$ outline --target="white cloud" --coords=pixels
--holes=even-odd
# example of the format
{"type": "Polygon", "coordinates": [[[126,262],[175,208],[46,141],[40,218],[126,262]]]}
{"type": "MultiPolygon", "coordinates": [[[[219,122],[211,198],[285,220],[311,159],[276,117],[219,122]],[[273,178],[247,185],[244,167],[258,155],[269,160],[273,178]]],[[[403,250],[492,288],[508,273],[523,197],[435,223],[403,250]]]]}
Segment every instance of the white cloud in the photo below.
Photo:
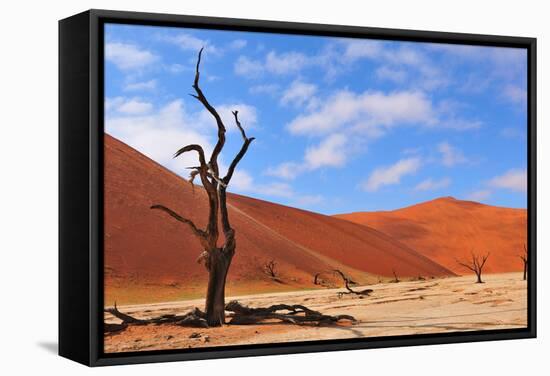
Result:
{"type": "Polygon", "coordinates": [[[178,74],[185,71],[191,71],[192,69],[190,66],[186,66],[181,64],[175,63],[173,64],[171,64],[164,67],[168,72],[174,74],[178,74]]]}
{"type": "Polygon", "coordinates": [[[347,140],[346,136],[339,134],[334,134],[324,139],[318,146],[307,148],[304,157],[304,161],[308,169],[313,170],[325,166],[336,167],[340,167],[345,164],[347,157],[346,148],[347,140]]]}
{"type": "MultiPolygon", "coordinates": [[[[106,132],[128,144],[146,155],[152,159],[186,178],[189,172],[185,167],[198,165],[198,159],[196,153],[186,153],[175,159],[171,158],[176,151],[186,145],[194,143],[202,145],[207,156],[211,153],[213,146],[212,138],[215,137],[215,122],[209,114],[202,110],[197,112],[187,111],[182,100],[175,100],[159,108],[132,98],[116,97],[106,99],[105,104],[106,115],[105,126],[106,132]]],[[[243,126],[248,129],[256,124],[257,116],[255,107],[242,104],[232,105],[223,104],[214,106],[218,109],[229,131],[237,128],[230,109],[238,109],[243,126]]],[[[239,173],[235,179],[247,180],[245,176],[239,173]]],[[[224,171],[223,159],[220,159],[221,170],[224,171]]]]}
{"type": "Polygon", "coordinates": [[[418,49],[413,49],[409,47],[402,45],[396,48],[389,44],[382,41],[347,39],[341,41],[344,47],[344,58],[348,60],[369,59],[382,61],[388,63],[403,65],[417,65],[425,61],[424,56],[420,53],[418,49]]]}
{"type": "Polygon", "coordinates": [[[467,158],[463,155],[462,151],[447,142],[443,142],[438,144],[437,148],[441,155],[441,163],[447,167],[451,167],[455,165],[467,162],[467,158]]]}
{"type": "Polygon", "coordinates": [[[523,105],[527,103],[527,93],[526,89],[516,85],[509,84],[504,87],[502,94],[505,99],[511,102],[519,105],[523,105]]]}
{"type": "Polygon", "coordinates": [[[150,112],[154,106],[150,103],[146,102],[135,99],[126,102],[120,105],[116,111],[127,114],[144,114],[150,112]]]}
{"type": "Polygon", "coordinates": [[[242,39],[235,39],[237,40],[233,40],[229,45],[229,48],[236,50],[241,49],[247,46],[247,41],[242,39]]]}
{"type": "Polygon", "coordinates": [[[187,166],[195,166],[199,163],[196,153],[186,153],[179,158],[173,159],[174,152],[187,144],[201,144],[208,155],[212,149],[212,144],[209,136],[203,133],[194,115],[188,113],[185,109],[183,101],[175,100],[158,109],[146,115],[114,114],[107,114],[105,122],[106,132],[119,139],[148,156],[152,159],[186,178],[188,174],[187,166]]]}
{"type": "Polygon", "coordinates": [[[149,112],[153,109],[153,105],[151,103],[143,101],[137,98],[113,97],[115,98],[106,98],[105,103],[105,110],[108,114],[113,112],[120,113],[130,115],[135,115],[144,114],[149,112]]]}
{"type": "Polygon", "coordinates": [[[376,191],[382,186],[398,184],[403,176],[413,174],[421,167],[421,159],[416,157],[411,158],[402,159],[392,165],[375,169],[368,179],[360,184],[360,187],[364,190],[372,192],[376,191]]]}
{"type": "Polygon", "coordinates": [[[386,66],[382,66],[376,69],[376,74],[377,78],[394,82],[395,83],[403,83],[407,78],[407,72],[402,69],[396,69],[390,68],[386,66]]]}
{"type": "Polygon", "coordinates": [[[489,180],[484,183],[486,187],[472,192],[465,197],[468,199],[474,201],[484,201],[493,195],[495,189],[503,189],[523,193],[527,191],[527,169],[511,169],[506,172],[489,180]]]}
{"type": "Polygon", "coordinates": [[[157,87],[157,80],[153,79],[150,80],[141,82],[138,82],[128,83],[124,86],[123,90],[126,91],[151,91],[156,89],[157,87]]]}
{"type": "Polygon", "coordinates": [[[210,54],[219,54],[220,50],[214,45],[207,40],[202,39],[194,36],[188,33],[181,33],[176,35],[164,36],[161,37],[162,40],[172,43],[176,45],[181,49],[187,51],[193,51],[198,53],[199,50],[204,47],[204,50],[210,54]]]}
{"type": "Polygon", "coordinates": [[[279,90],[279,85],[275,84],[264,84],[262,85],[256,85],[249,88],[249,92],[252,94],[267,94],[272,95],[276,94],[279,90]]]}
{"type": "Polygon", "coordinates": [[[266,175],[275,177],[287,180],[291,180],[295,178],[303,172],[304,172],[304,165],[299,163],[291,162],[284,162],[275,167],[271,167],[266,170],[266,175]]]}
{"type": "Polygon", "coordinates": [[[245,56],[240,56],[237,60],[234,65],[234,70],[235,74],[249,78],[254,78],[259,76],[263,73],[264,69],[262,62],[257,60],[252,60],[245,56]]]}
{"type": "Polygon", "coordinates": [[[349,127],[353,130],[368,135],[377,135],[385,129],[400,123],[434,125],[437,121],[431,101],[422,92],[411,92],[407,91],[388,93],[366,91],[360,95],[349,91],[340,91],[323,101],[317,110],[298,116],[288,124],[288,128],[292,134],[323,134],[330,133],[345,127],[349,127]]]}
{"type": "Polygon", "coordinates": [[[414,47],[408,44],[401,44],[395,47],[391,44],[379,41],[365,40],[341,40],[341,43],[344,47],[343,60],[352,63],[360,59],[368,59],[376,61],[382,64],[375,73],[378,78],[389,80],[403,85],[408,78],[413,87],[431,90],[446,86],[449,82],[446,72],[440,70],[430,59],[426,53],[416,46],[414,47]],[[405,71],[405,67],[410,71],[405,71]]]}
{"type": "Polygon", "coordinates": [[[234,70],[235,74],[251,78],[256,78],[266,72],[277,75],[285,75],[298,72],[313,61],[307,55],[297,52],[292,52],[278,53],[274,51],[270,51],[263,59],[254,60],[244,56],[239,56],[234,65],[234,70]]]}
{"type": "Polygon", "coordinates": [[[421,182],[415,186],[414,190],[417,191],[430,191],[437,190],[448,187],[451,183],[451,179],[447,177],[439,180],[435,180],[431,178],[429,178],[421,182]]]}
{"type": "Polygon", "coordinates": [[[488,182],[488,185],[494,188],[506,189],[519,192],[527,192],[527,173],[526,169],[512,169],[501,175],[495,177],[488,182]]]}
{"type": "Polygon", "coordinates": [[[286,183],[276,182],[263,184],[255,182],[254,179],[246,170],[241,169],[235,171],[234,178],[229,186],[232,191],[243,193],[253,194],[263,196],[272,196],[282,198],[290,198],[294,197],[295,193],[290,185],[286,183]]]}
{"type": "Polygon", "coordinates": [[[479,201],[477,202],[483,201],[487,199],[492,195],[492,191],[487,189],[483,189],[475,191],[474,191],[467,195],[465,199],[473,201],[479,201]]]}
{"type": "Polygon", "coordinates": [[[235,171],[234,175],[229,186],[229,189],[234,192],[245,194],[250,194],[261,197],[276,197],[280,199],[284,199],[290,206],[304,207],[308,207],[320,204],[323,200],[323,195],[303,195],[296,193],[290,184],[281,182],[257,183],[249,173],[246,170],[240,169],[235,171]]]}
{"type": "Polygon", "coordinates": [[[381,55],[383,48],[382,43],[378,41],[361,40],[353,39],[347,40],[342,40],[342,43],[344,43],[344,58],[350,60],[354,60],[362,58],[377,58],[381,55]]]}
{"type": "Polygon", "coordinates": [[[270,51],[267,55],[265,61],[265,66],[266,70],[272,73],[282,75],[296,72],[301,70],[308,62],[308,57],[304,54],[297,52],[287,52],[279,54],[274,51],[270,51]]]}
{"type": "Polygon", "coordinates": [[[294,80],[291,84],[284,92],[279,102],[284,105],[288,105],[290,104],[296,107],[299,107],[309,102],[314,99],[314,96],[317,90],[317,86],[313,84],[308,83],[298,80],[294,80]]]}
{"type": "Polygon", "coordinates": [[[114,64],[121,70],[126,70],[139,69],[149,65],[158,61],[159,57],[147,50],[143,49],[136,45],[116,42],[110,42],[105,45],[105,59],[114,64]]]}
{"type": "Polygon", "coordinates": [[[241,192],[251,191],[254,187],[254,180],[252,176],[245,170],[241,169],[235,169],[234,173],[229,186],[231,191],[241,192]]]}
{"type": "MultiPolygon", "coordinates": [[[[462,85],[462,90],[469,92],[479,93],[484,91],[490,87],[493,87],[500,92],[506,89],[507,84],[513,83],[519,80],[524,80],[527,61],[527,49],[521,48],[477,46],[467,45],[441,44],[433,44],[426,47],[430,50],[440,51],[444,53],[443,57],[454,64],[459,63],[475,64],[477,70],[482,69],[478,74],[471,74],[462,85]]],[[[506,92],[502,93],[506,98],[506,92]]],[[[517,96],[512,92],[513,97],[517,96]]]]}
{"type": "Polygon", "coordinates": [[[325,167],[340,167],[344,166],[348,159],[349,155],[349,147],[347,137],[340,134],[334,134],[327,137],[315,146],[308,147],[305,152],[302,162],[298,163],[294,162],[284,162],[275,167],[271,167],[266,171],[266,175],[273,176],[281,179],[290,180],[294,179],[303,173],[309,171],[313,171],[325,167]]]}

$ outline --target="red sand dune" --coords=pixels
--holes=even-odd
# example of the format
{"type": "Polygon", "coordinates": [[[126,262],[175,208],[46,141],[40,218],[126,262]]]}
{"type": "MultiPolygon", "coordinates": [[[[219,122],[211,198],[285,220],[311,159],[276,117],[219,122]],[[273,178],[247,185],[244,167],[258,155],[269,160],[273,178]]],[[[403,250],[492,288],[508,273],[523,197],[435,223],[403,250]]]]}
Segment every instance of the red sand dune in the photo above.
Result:
{"type": "MultiPolygon", "coordinates": [[[[187,227],[160,211],[148,209],[153,204],[162,204],[191,219],[202,228],[206,225],[207,205],[206,194],[200,186],[195,187],[194,194],[190,184],[175,174],[113,137],[105,135],[104,211],[105,215],[105,283],[106,305],[116,300],[121,304],[179,299],[203,296],[207,277],[206,269],[195,262],[202,249],[187,227]]],[[[399,276],[429,276],[452,275],[450,271],[386,235],[371,228],[335,218],[229,193],[228,198],[230,218],[237,235],[237,250],[228,278],[228,294],[237,294],[316,287],[312,282],[314,273],[339,268],[349,273],[359,282],[366,281],[374,275],[390,276],[394,267],[399,276]],[[282,283],[273,282],[262,271],[262,264],[271,259],[276,260],[282,283]]]]}
{"type": "Polygon", "coordinates": [[[459,265],[456,260],[466,260],[471,258],[471,252],[482,254],[491,253],[484,269],[487,272],[505,272],[522,270],[523,264],[518,256],[523,254],[523,247],[526,242],[527,224],[527,213],[525,209],[515,209],[491,206],[469,201],[458,200],[451,197],[445,197],[404,208],[392,211],[364,212],[336,215],[337,217],[374,228],[405,244],[434,261],[459,274],[470,273],[467,269],[459,265]]]}

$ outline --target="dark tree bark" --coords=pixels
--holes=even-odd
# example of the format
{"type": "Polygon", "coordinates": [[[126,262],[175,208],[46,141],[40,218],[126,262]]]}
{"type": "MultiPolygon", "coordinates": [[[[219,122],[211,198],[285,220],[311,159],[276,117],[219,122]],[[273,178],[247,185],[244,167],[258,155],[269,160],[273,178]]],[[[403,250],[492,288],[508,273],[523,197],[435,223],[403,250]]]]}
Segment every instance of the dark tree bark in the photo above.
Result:
{"type": "MultiPolygon", "coordinates": [[[[266,321],[278,320],[284,323],[299,325],[315,325],[315,326],[336,324],[341,321],[348,321],[355,324],[357,321],[353,316],[347,315],[326,315],[302,305],[277,304],[264,308],[252,308],[241,304],[237,301],[231,301],[225,306],[225,310],[231,312],[229,325],[241,325],[260,324],[266,321]]],[[[183,315],[168,314],[157,317],[145,319],[138,319],[119,311],[116,305],[112,308],[108,308],[104,310],[122,321],[122,324],[104,324],[104,330],[105,334],[112,334],[125,330],[128,326],[135,325],[147,325],[151,324],[156,325],[170,324],[188,327],[209,327],[205,313],[196,308],[193,310],[183,315]]]]}
{"type": "Polygon", "coordinates": [[[227,276],[236,247],[235,231],[230,224],[226,200],[226,190],[237,166],[246,153],[250,144],[255,138],[248,138],[238,118],[238,111],[233,112],[236,124],[239,129],[243,139],[242,147],[231,163],[226,174],[222,179],[219,174],[218,157],[223,149],[225,142],[226,127],[216,109],[210,104],[199,86],[200,76],[200,65],[203,48],[198,55],[194,82],[192,86],[195,92],[192,96],[198,100],[215,119],[218,130],[217,134],[218,140],[207,163],[203,148],[199,145],[187,145],[176,152],[174,158],[188,152],[198,152],[199,166],[191,167],[190,181],[192,185],[196,175],[200,177],[203,187],[208,195],[209,209],[208,222],[205,230],[199,228],[189,219],[183,217],[165,206],[156,204],[150,207],[165,212],[175,219],[187,225],[193,233],[200,240],[203,251],[197,261],[203,263],[209,274],[205,308],[205,318],[208,326],[219,326],[225,323],[225,286],[227,276]],[[218,219],[221,219],[224,241],[223,247],[218,246],[219,231],[218,224],[218,219]]]}
{"type": "Polygon", "coordinates": [[[461,262],[457,260],[457,263],[466,268],[474,272],[475,273],[477,278],[476,283],[483,283],[481,276],[482,276],[482,270],[490,254],[488,253],[484,256],[480,257],[472,252],[472,257],[470,262],[461,262]]]}
{"type": "Polygon", "coordinates": [[[526,280],[527,278],[528,266],[528,253],[526,245],[524,243],[524,254],[519,256],[523,263],[523,280],[526,280]]]}

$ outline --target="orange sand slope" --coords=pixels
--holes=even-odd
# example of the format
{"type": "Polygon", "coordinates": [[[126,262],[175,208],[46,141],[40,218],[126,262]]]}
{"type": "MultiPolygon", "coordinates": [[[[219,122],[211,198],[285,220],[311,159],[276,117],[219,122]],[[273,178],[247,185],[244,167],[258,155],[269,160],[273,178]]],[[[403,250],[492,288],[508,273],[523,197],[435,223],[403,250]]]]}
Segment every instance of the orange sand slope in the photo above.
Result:
{"type": "Polygon", "coordinates": [[[456,273],[461,274],[470,273],[465,268],[457,264],[456,259],[465,260],[471,257],[472,250],[480,254],[491,253],[484,270],[490,273],[518,271],[522,270],[523,264],[518,256],[523,254],[523,247],[526,242],[527,224],[527,213],[525,209],[515,209],[489,206],[475,202],[458,200],[450,196],[392,211],[361,212],[337,215],[337,217],[374,228],[385,233],[456,273]]]}
{"type": "MultiPolygon", "coordinates": [[[[199,243],[186,226],[159,211],[149,209],[152,204],[162,204],[191,219],[200,227],[205,227],[208,204],[206,194],[200,186],[195,187],[194,193],[189,183],[120,141],[106,134],[105,139],[104,211],[105,215],[105,280],[106,305],[116,300],[122,304],[184,299],[203,296],[207,277],[205,269],[195,261],[202,250],[199,243]]],[[[237,233],[237,251],[228,278],[228,293],[233,295],[266,291],[281,291],[318,287],[313,284],[313,274],[338,267],[349,273],[360,283],[368,282],[372,275],[390,276],[393,268],[402,276],[431,276],[452,275],[452,272],[386,235],[371,228],[343,220],[237,195],[230,194],[228,198],[230,219],[237,233]],[[282,284],[272,280],[263,273],[262,264],[271,259],[276,261],[282,284]]]]}

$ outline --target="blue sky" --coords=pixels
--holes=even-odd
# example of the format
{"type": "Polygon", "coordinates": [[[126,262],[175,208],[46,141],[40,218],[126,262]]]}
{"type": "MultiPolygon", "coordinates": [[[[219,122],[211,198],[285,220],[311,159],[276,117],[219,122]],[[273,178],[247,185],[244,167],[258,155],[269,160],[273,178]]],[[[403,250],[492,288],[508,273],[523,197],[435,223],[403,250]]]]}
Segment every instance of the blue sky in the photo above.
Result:
{"type": "Polygon", "coordinates": [[[105,131],[186,178],[186,167],[198,164],[194,154],[172,160],[173,152],[189,143],[201,143],[209,152],[215,143],[216,127],[212,118],[196,100],[190,96],[198,49],[205,47],[201,69],[201,87],[209,100],[219,111],[228,129],[228,140],[220,163],[226,167],[240,147],[241,139],[230,112],[236,109],[249,136],[257,137],[229,186],[229,191],[327,214],[394,209],[443,196],[451,196],[501,206],[525,208],[527,179],[526,50],[519,49],[338,38],[109,24],[105,30],[105,131]]]}

